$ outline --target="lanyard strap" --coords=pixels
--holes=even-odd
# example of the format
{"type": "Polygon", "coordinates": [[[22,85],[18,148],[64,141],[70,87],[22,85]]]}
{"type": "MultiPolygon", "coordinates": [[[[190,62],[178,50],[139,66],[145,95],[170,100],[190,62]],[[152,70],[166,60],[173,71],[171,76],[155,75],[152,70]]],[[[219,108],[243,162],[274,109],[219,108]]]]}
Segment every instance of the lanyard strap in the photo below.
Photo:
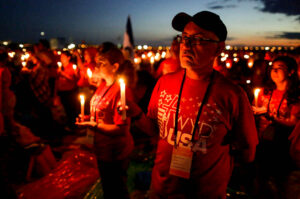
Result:
{"type": "Polygon", "coordinates": [[[178,123],[178,114],[180,106],[180,101],[183,88],[184,82],[185,82],[186,74],[186,69],[184,69],[184,73],[183,78],[181,82],[181,85],[178,97],[176,112],[175,116],[175,120],[174,135],[175,136],[174,143],[175,148],[177,148],[177,139],[178,123]]]}
{"type": "MultiPolygon", "coordinates": [[[[279,111],[283,101],[285,98],[286,92],[285,92],[282,97],[278,107],[277,110],[277,117],[279,117],[279,111]]],[[[270,109],[271,108],[269,108],[273,93],[273,89],[271,92],[271,93],[268,103],[267,109],[267,113],[269,113],[270,109]]]]}
{"type": "MultiPolygon", "coordinates": [[[[204,104],[205,104],[208,98],[209,91],[211,87],[213,80],[215,72],[214,69],[211,75],[210,80],[210,81],[205,91],[205,93],[203,99],[199,108],[197,116],[195,122],[192,134],[192,140],[191,138],[192,143],[194,141],[194,137],[196,132],[196,130],[198,127],[198,121],[200,118],[204,104]]],[[[177,147],[177,140],[178,122],[178,117],[180,105],[180,101],[183,88],[184,83],[186,76],[186,70],[184,70],[184,75],[182,80],[180,89],[178,97],[176,113],[175,118],[174,137],[175,135],[174,141],[174,145],[176,149],[177,147]]]]}
{"type": "MultiPolygon", "coordinates": [[[[101,101],[102,103],[102,101],[104,97],[112,87],[115,83],[115,80],[112,85],[109,86],[101,96],[101,100],[100,98],[97,102],[98,105],[101,101]]],[[[93,102],[93,104],[91,104],[95,107],[96,107],[96,103],[94,99],[93,102]]]]}

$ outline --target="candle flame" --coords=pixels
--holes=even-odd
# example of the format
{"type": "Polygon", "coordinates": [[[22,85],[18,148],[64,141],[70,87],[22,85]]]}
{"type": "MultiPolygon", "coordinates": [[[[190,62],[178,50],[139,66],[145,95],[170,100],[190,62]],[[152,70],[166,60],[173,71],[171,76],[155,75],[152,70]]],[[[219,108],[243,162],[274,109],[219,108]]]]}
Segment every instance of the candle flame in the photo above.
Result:
{"type": "Polygon", "coordinates": [[[151,57],[150,59],[150,63],[153,64],[155,62],[154,57],[151,57]]]}
{"type": "Polygon", "coordinates": [[[90,68],[87,69],[87,74],[89,78],[92,78],[92,72],[90,68]]]}
{"type": "Polygon", "coordinates": [[[248,67],[251,68],[253,67],[253,62],[251,61],[248,62],[248,67]]]}
{"type": "Polygon", "coordinates": [[[119,81],[120,84],[125,84],[124,79],[122,78],[120,78],[119,81]]]}
{"type": "Polygon", "coordinates": [[[24,60],[22,63],[23,68],[24,67],[26,67],[26,63],[27,64],[24,60]]]}
{"type": "Polygon", "coordinates": [[[80,101],[82,105],[83,104],[85,103],[85,96],[83,95],[78,96],[80,97],[80,101]]]}
{"type": "Polygon", "coordinates": [[[229,62],[226,63],[226,68],[230,69],[231,67],[231,63],[229,62]]]}
{"type": "Polygon", "coordinates": [[[30,56],[30,54],[29,53],[25,53],[24,57],[26,58],[24,59],[28,59],[30,56]]]}
{"type": "Polygon", "coordinates": [[[76,70],[77,69],[77,65],[75,64],[73,64],[73,69],[76,70]]]}
{"type": "Polygon", "coordinates": [[[57,62],[58,67],[61,68],[62,67],[62,63],[61,62],[57,62]]]}
{"type": "Polygon", "coordinates": [[[15,52],[9,52],[8,54],[10,58],[13,58],[15,56],[15,52]]]}
{"type": "Polygon", "coordinates": [[[254,95],[257,96],[258,96],[259,93],[261,89],[260,88],[256,88],[254,91],[254,95]]]}

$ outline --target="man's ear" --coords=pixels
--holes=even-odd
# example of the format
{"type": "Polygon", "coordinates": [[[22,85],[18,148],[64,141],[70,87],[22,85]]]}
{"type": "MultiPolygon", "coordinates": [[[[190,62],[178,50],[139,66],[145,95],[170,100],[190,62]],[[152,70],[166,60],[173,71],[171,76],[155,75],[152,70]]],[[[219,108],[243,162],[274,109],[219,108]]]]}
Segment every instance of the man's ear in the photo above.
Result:
{"type": "Polygon", "coordinates": [[[216,52],[216,56],[219,56],[224,49],[225,47],[225,43],[226,42],[222,41],[218,43],[218,46],[216,52]]]}
{"type": "Polygon", "coordinates": [[[114,72],[118,71],[120,65],[118,64],[120,63],[114,63],[113,66],[113,72],[116,73],[114,72]]]}

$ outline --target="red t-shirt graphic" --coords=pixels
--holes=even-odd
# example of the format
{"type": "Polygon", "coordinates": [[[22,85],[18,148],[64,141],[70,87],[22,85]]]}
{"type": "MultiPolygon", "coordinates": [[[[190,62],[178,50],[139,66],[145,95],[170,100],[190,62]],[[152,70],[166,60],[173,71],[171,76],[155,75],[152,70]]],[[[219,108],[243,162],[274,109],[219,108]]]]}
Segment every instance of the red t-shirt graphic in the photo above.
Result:
{"type": "MultiPolygon", "coordinates": [[[[234,143],[236,148],[255,148],[258,142],[254,119],[250,104],[245,93],[241,88],[235,85],[216,72],[212,85],[209,91],[207,103],[204,104],[194,139],[195,139],[196,151],[193,156],[190,178],[189,180],[170,175],[169,172],[172,151],[174,143],[174,135],[175,115],[180,87],[184,72],[180,71],[176,73],[164,76],[160,78],[155,87],[148,108],[148,117],[156,120],[159,126],[160,137],[157,150],[155,164],[152,174],[152,188],[155,192],[164,194],[177,196],[186,195],[185,191],[192,192],[194,197],[200,198],[225,198],[227,185],[233,168],[233,159],[230,153],[231,147],[234,143]]],[[[179,147],[191,148],[192,144],[191,142],[193,127],[209,81],[205,84],[199,81],[186,77],[183,88],[181,98],[178,119],[178,125],[177,142],[179,147]]]]}

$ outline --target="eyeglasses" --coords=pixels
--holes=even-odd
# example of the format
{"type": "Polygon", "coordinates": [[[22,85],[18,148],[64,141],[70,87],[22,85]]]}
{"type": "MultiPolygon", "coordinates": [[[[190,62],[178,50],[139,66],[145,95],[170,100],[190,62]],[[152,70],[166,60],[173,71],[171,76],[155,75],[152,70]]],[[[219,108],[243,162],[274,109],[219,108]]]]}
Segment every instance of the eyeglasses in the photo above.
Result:
{"type": "Polygon", "coordinates": [[[209,39],[198,36],[192,36],[188,37],[188,36],[177,35],[177,37],[176,37],[178,42],[181,43],[186,43],[184,44],[189,43],[191,45],[205,45],[211,43],[216,43],[220,42],[220,41],[209,39]]]}
{"type": "Polygon", "coordinates": [[[271,66],[270,70],[276,72],[276,74],[279,70],[282,71],[286,71],[287,69],[283,67],[276,68],[272,67],[271,66]]]}

